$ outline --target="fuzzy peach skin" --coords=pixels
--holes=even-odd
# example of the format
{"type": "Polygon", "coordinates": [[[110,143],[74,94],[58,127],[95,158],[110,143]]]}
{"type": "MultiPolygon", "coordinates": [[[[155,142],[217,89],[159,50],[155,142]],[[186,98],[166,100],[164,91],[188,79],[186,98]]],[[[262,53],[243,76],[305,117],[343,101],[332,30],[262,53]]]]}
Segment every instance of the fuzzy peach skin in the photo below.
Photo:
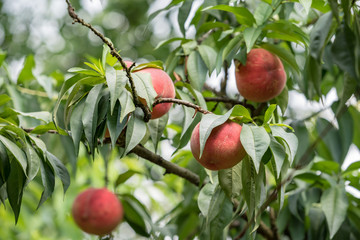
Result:
{"type": "Polygon", "coordinates": [[[253,49],[248,53],[247,58],[246,65],[242,65],[241,63],[237,63],[235,74],[236,82],[238,90],[245,99],[257,102],[266,102],[278,96],[282,91],[286,83],[286,73],[280,59],[275,55],[264,49],[253,49]]]}
{"type": "Polygon", "coordinates": [[[200,152],[200,141],[199,132],[200,122],[194,129],[191,137],[190,144],[191,150],[195,158],[201,165],[210,170],[217,170],[230,168],[234,166],[238,163],[245,157],[246,153],[240,141],[240,135],[242,126],[234,122],[228,120],[223,124],[213,129],[208,138],[205,145],[201,158],[199,158],[200,152]]]}
{"type": "Polygon", "coordinates": [[[123,208],[121,203],[118,199],[116,195],[105,188],[95,189],[97,188],[89,188],[83,192],[78,195],[73,204],[72,209],[72,215],[75,222],[84,232],[101,236],[111,233],[119,224],[123,218],[123,208]]]}
{"type": "MultiPolygon", "coordinates": [[[[153,86],[157,94],[158,94],[157,97],[170,98],[174,98],[175,96],[175,88],[173,83],[169,75],[164,71],[160,69],[154,68],[146,68],[139,71],[144,72],[150,73],[152,81],[153,86]]],[[[151,120],[152,119],[154,119],[159,118],[165,114],[169,111],[172,105],[172,103],[161,103],[153,107],[151,120]]]]}

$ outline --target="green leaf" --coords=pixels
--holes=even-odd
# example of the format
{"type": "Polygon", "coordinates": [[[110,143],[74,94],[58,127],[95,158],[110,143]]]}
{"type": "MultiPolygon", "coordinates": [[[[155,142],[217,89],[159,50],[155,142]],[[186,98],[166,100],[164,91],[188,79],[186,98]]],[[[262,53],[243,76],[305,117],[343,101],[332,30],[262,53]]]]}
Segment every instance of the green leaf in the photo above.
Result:
{"type": "Polygon", "coordinates": [[[213,72],[216,66],[216,63],[217,53],[212,47],[205,45],[199,45],[198,48],[198,50],[203,61],[207,67],[207,68],[209,71],[209,75],[213,72]]]}
{"type": "Polygon", "coordinates": [[[119,97],[124,89],[128,79],[127,78],[125,71],[119,70],[115,70],[112,68],[108,68],[106,72],[106,79],[107,83],[110,93],[110,109],[111,109],[110,113],[112,114],[116,102],[119,97]]]}
{"type": "Polygon", "coordinates": [[[119,121],[122,122],[127,115],[132,112],[135,111],[135,105],[134,105],[131,93],[130,93],[127,91],[123,91],[120,96],[119,99],[119,100],[121,107],[121,113],[119,121]]]}
{"type": "Polygon", "coordinates": [[[204,115],[200,123],[199,131],[200,147],[200,153],[199,158],[201,158],[205,145],[206,142],[212,130],[216,127],[224,123],[228,120],[233,109],[230,109],[226,114],[222,115],[216,115],[211,113],[209,114],[204,115]]]}
{"type": "MultiPolygon", "coordinates": [[[[83,84],[91,85],[95,85],[104,82],[105,79],[101,77],[90,77],[92,76],[85,77],[81,74],[77,74],[66,81],[65,82],[62,87],[59,94],[58,99],[55,105],[54,110],[53,118],[56,125],[58,125],[57,114],[61,101],[64,97],[65,93],[72,87],[76,84],[72,91],[72,95],[76,95],[77,92],[83,84]]],[[[67,98],[67,102],[66,106],[68,106],[74,96],[70,97],[71,93],[68,99],[67,98]]]]}
{"type": "Polygon", "coordinates": [[[339,185],[337,186],[333,186],[325,191],[322,196],[320,201],[322,209],[325,215],[330,234],[331,239],[339,229],[341,225],[344,221],[346,217],[347,210],[349,205],[344,185],[339,185]]]}
{"type": "Polygon", "coordinates": [[[349,74],[344,74],[343,81],[344,81],[343,86],[343,88],[341,94],[337,94],[340,99],[340,105],[339,103],[337,110],[333,112],[337,115],[341,109],[345,106],[346,103],[353,95],[357,85],[357,81],[353,78],[348,75],[349,74]]]}
{"type": "Polygon", "coordinates": [[[182,44],[181,46],[185,55],[190,55],[191,53],[191,52],[195,51],[195,50],[198,46],[197,42],[194,40],[190,40],[192,41],[188,41],[182,44]]]}
{"type": "Polygon", "coordinates": [[[306,15],[308,15],[312,4],[312,0],[299,0],[300,4],[303,6],[306,13],[306,15]]]}
{"type": "Polygon", "coordinates": [[[342,176],[344,176],[352,173],[352,172],[356,171],[360,169],[360,161],[357,161],[352,163],[342,172],[342,176]]]}
{"type": "Polygon", "coordinates": [[[137,109],[134,114],[130,117],[127,127],[126,136],[125,148],[124,152],[124,156],[132,150],[135,146],[139,144],[145,135],[147,130],[146,124],[145,123],[141,118],[137,116],[137,112],[142,111],[138,109],[137,109]]]}
{"type": "Polygon", "coordinates": [[[211,30],[212,29],[219,29],[226,30],[230,29],[230,25],[226,23],[221,22],[209,21],[211,22],[206,22],[204,23],[198,28],[197,33],[198,35],[202,33],[205,33],[211,30]]]}
{"type": "Polygon", "coordinates": [[[270,126],[272,133],[272,134],[274,137],[278,137],[282,139],[285,142],[289,149],[289,154],[288,152],[290,165],[291,165],[295,157],[298,147],[298,140],[295,134],[286,132],[282,127],[278,126],[270,126]]]}
{"type": "Polygon", "coordinates": [[[183,3],[179,9],[178,16],[178,22],[180,29],[184,36],[186,36],[185,23],[190,13],[191,8],[193,3],[193,1],[189,0],[184,0],[183,3]]]}
{"type": "Polygon", "coordinates": [[[354,126],[354,133],[353,138],[352,140],[355,145],[360,149],[360,121],[355,120],[358,119],[360,119],[360,113],[355,107],[351,106],[349,108],[349,112],[350,112],[354,121],[353,120],[354,126]]]}
{"type": "Polygon", "coordinates": [[[315,59],[320,60],[326,43],[325,41],[327,40],[333,21],[332,22],[333,17],[331,12],[329,12],[321,16],[314,26],[310,34],[310,53],[315,59]]]}
{"type": "Polygon", "coordinates": [[[319,162],[315,162],[312,166],[312,170],[316,171],[320,171],[324,173],[326,173],[330,175],[336,174],[339,172],[340,168],[339,164],[337,162],[331,161],[317,161],[319,162]]]}
{"type": "Polygon", "coordinates": [[[55,122],[50,122],[44,125],[39,125],[34,128],[31,132],[33,134],[37,134],[41,135],[47,133],[51,130],[56,131],[61,135],[65,135],[64,136],[68,135],[67,132],[60,128],[57,128],[54,123],[55,122]]]}
{"type": "Polygon", "coordinates": [[[247,122],[252,121],[251,115],[248,109],[241,105],[235,105],[233,109],[231,115],[233,117],[241,117],[247,122]]]}
{"type": "Polygon", "coordinates": [[[121,195],[121,200],[123,207],[127,211],[124,211],[125,215],[124,217],[126,221],[133,229],[136,233],[142,236],[146,237],[150,237],[150,229],[148,229],[147,224],[152,223],[150,216],[147,212],[144,206],[134,197],[130,195],[123,195],[122,197],[121,195]]]}
{"type": "Polygon", "coordinates": [[[355,36],[351,29],[345,24],[338,28],[336,33],[336,37],[332,46],[331,50],[333,58],[332,59],[336,65],[338,65],[340,69],[348,73],[351,77],[360,81],[359,77],[357,76],[356,69],[355,55],[354,51],[355,47],[355,36]]]}
{"type": "Polygon", "coordinates": [[[147,106],[151,109],[152,109],[152,105],[157,95],[157,94],[152,84],[151,76],[149,73],[143,72],[134,72],[136,73],[132,73],[133,81],[134,79],[135,88],[137,92],[138,96],[146,100],[147,106]]]}
{"type": "MultiPolygon", "coordinates": [[[[332,126],[331,127],[331,128],[326,135],[326,136],[322,137],[322,140],[326,145],[327,150],[330,151],[332,159],[333,160],[340,164],[342,164],[343,159],[342,158],[343,153],[342,150],[342,144],[339,132],[332,126]]],[[[327,128],[328,124],[332,124],[326,120],[322,118],[318,118],[316,124],[317,133],[319,134],[326,128],[327,128]]]]}
{"type": "Polygon", "coordinates": [[[159,69],[164,70],[163,63],[162,61],[156,60],[158,61],[153,61],[145,63],[140,64],[136,66],[133,69],[132,67],[132,72],[136,72],[143,69],[150,68],[155,68],[159,69]]]}
{"type": "Polygon", "coordinates": [[[0,51],[0,67],[1,67],[6,57],[6,52],[5,52],[1,50],[0,51]]]}
{"type": "Polygon", "coordinates": [[[271,120],[273,114],[276,109],[277,105],[275,104],[271,104],[266,111],[264,117],[264,121],[262,122],[267,123],[271,120]]]}
{"type": "Polygon", "coordinates": [[[243,35],[246,45],[247,49],[247,53],[249,53],[259,36],[260,36],[261,32],[261,28],[256,28],[252,27],[250,28],[246,28],[243,33],[243,35]]]}
{"type": "Polygon", "coordinates": [[[223,239],[224,233],[226,230],[226,226],[231,222],[233,213],[233,206],[230,200],[226,197],[225,193],[220,189],[222,188],[218,188],[219,194],[220,195],[214,194],[212,199],[211,200],[209,208],[209,214],[207,219],[209,224],[208,226],[209,232],[210,230],[210,235],[209,239],[212,240],[218,240],[223,239]]]}
{"type": "Polygon", "coordinates": [[[82,123],[83,125],[86,138],[88,141],[91,153],[92,153],[93,155],[95,146],[94,146],[96,140],[95,137],[95,133],[98,117],[98,104],[100,100],[101,92],[103,88],[103,84],[99,84],[92,88],[87,97],[85,101],[84,108],[82,114],[82,123]]]}
{"type": "Polygon", "coordinates": [[[89,56],[87,57],[91,62],[92,63],[86,62],[83,63],[88,66],[94,70],[99,73],[100,76],[103,76],[104,74],[104,68],[103,70],[102,65],[99,58],[98,60],[89,56]]]}
{"type": "Polygon", "coordinates": [[[24,174],[23,167],[16,161],[11,161],[11,169],[7,182],[7,194],[9,201],[11,207],[14,213],[15,217],[15,224],[17,223],[19,216],[21,206],[24,187],[26,177],[24,174]]]}
{"type": "Polygon", "coordinates": [[[272,135],[270,138],[271,140],[270,145],[270,149],[274,158],[275,165],[277,176],[276,174],[276,178],[278,178],[280,177],[281,169],[285,159],[286,159],[286,151],[282,144],[277,141],[272,135]]]}
{"type": "Polygon", "coordinates": [[[259,27],[260,26],[264,23],[271,17],[273,13],[273,9],[272,8],[269,4],[262,2],[260,2],[257,6],[254,13],[254,18],[256,19],[256,23],[259,27]]]}
{"type": "Polygon", "coordinates": [[[23,171],[26,177],[27,165],[28,165],[26,156],[25,154],[15,143],[1,135],[0,136],[0,140],[3,144],[12,154],[17,160],[22,168],[23,171]]]}
{"type": "Polygon", "coordinates": [[[124,129],[126,126],[128,119],[129,118],[125,118],[121,121],[120,122],[121,114],[122,110],[119,102],[116,102],[113,113],[111,114],[110,112],[110,108],[109,108],[107,116],[107,120],[106,122],[108,130],[109,131],[112,145],[113,148],[115,148],[115,145],[120,134],[124,129]]]}
{"type": "Polygon", "coordinates": [[[195,99],[197,104],[198,105],[202,108],[206,110],[207,110],[207,105],[205,100],[204,97],[201,92],[197,90],[192,88],[190,84],[185,84],[185,87],[188,89],[195,99]]]}
{"type": "Polygon", "coordinates": [[[211,199],[215,192],[217,185],[217,184],[208,183],[200,190],[199,195],[197,201],[197,202],[199,209],[204,217],[207,217],[209,213],[209,210],[211,199]]]}
{"type": "Polygon", "coordinates": [[[10,171],[10,160],[7,152],[6,149],[5,144],[4,146],[0,140],[0,172],[1,180],[5,183],[9,175],[10,171]]]}
{"type": "Polygon", "coordinates": [[[298,27],[294,24],[288,21],[284,20],[278,20],[278,21],[270,23],[264,26],[263,30],[270,30],[270,32],[268,32],[266,36],[269,38],[280,39],[287,41],[291,41],[297,43],[301,43],[304,45],[303,46],[307,47],[309,43],[309,38],[307,34],[300,28],[298,27]]]}
{"type": "MultiPolygon", "coordinates": [[[[195,110],[195,109],[184,106],[182,106],[182,107],[184,111],[184,115],[182,128],[182,132],[180,137],[183,137],[189,127],[194,120],[195,110]]],[[[179,99],[191,102],[193,103],[193,100],[191,96],[187,93],[186,93],[179,89],[176,89],[176,92],[179,98],[179,99]]]]}
{"type": "Polygon", "coordinates": [[[71,115],[70,120],[70,125],[71,135],[75,150],[76,155],[78,155],[79,151],[79,146],[83,133],[84,127],[82,119],[83,112],[85,105],[85,98],[84,98],[76,105],[71,115]]]}
{"type": "Polygon", "coordinates": [[[243,185],[242,191],[243,197],[245,200],[248,209],[248,213],[247,217],[250,219],[252,218],[256,205],[256,185],[255,180],[256,174],[254,165],[252,161],[247,157],[245,157],[242,161],[242,172],[241,176],[242,180],[242,187],[243,185]]]}
{"type": "Polygon", "coordinates": [[[241,180],[242,164],[242,162],[241,162],[229,169],[218,170],[220,171],[218,173],[219,183],[221,187],[229,198],[230,199],[237,198],[240,196],[242,188],[243,188],[241,180]]]}
{"type": "Polygon", "coordinates": [[[185,107],[187,106],[182,106],[184,110],[184,119],[179,144],[177,148],[173,153],[172,155],[174,155],[177,151],[181,149],[187,145],[191,137],[193,130],[195,127],[200,121],[202,117],[202,113],[198,113],[194,116],[195,112],[195,110],[191,108],[185,107]]]}
{"type": "Polygon", "coordinates": [[[150,131],[150,136],[154,145],[155,149],[155,152],[157,152],[158,142],[159,142],[167,124],[169,118],[169,114],[165,114],[165,115],[161,117],[156,119],[152,119],[147,123],[149,131],[150,131]]]}
{"type": "Polygon", "coordinates": [[[270,44],[266,43],[267,44],[262,44],[261,47],[271,52],[276,55],[283,61],[287,63],[298,73],[300,73],[300,69],[297,63],[293,54],[288,51],[284,48],[277,45],[270,44]]]}
{"type": "Polygon", "coordinates": [[[42,184],[44,188],[43,192],[42,192],[41,196],[37,209],[51,196],[54,190],[55,186],[55,180],[54,171],[51,166],[48,162],[42,159],[40,162],[40,167],[42,184]]]}
{"type": "Polygon", "coordinates": [[[246,8],[244,7],[234,7],[226,5],[217,5],[217,6],[206,8],[202,11],[212,10],[215,9],[217,10],[226,11],[234,14],[239,24],[243,24],[251,27],[255,23],[255,19],[251,12],[246,8]]]}
{"type": "Polygon", "coordinates": [[[32,145],[27,142],[26,145],[26,153],[28,162],[27,173],[28,178],[27,179],[27,183],[28,183],[34,179],[38,172],[40,167],[40,162],[41,162],[40,158],[35,150],[32,145]]]}
{"type": "Polygon", "coordinates": [[[119,186],[119,185],[124,183],[130,178],[134,175],[137,174],[141,173],[140,172],[132,170],[129,170],[125,172],[121,174],[120,173],[116,180],[114,186],[115,188],[119,186]]]}
{"type": "Polygon", "coordinates": [[[83,75],[94,76],[100,76],[102,75],[98,72],[93,70],[86,69],[79,67],[74,67],[69,69],[68,68],[68,72],[72,73],[85,74],[83,75]]]}
{"type": "MultiPolygon", "coordinates": [[[[354,123],[353,119],[351,115],[348,111],[345,111],[342,115],[337,117],[338,124],[339,126],[339,130],[338,130],[340,137],[341,141],[342,153],[341,158],[343,161],[346,157],[348,153],[350,146],[351,146],[354,134],[354,123]]],[[[335,105],[333,109],[338,108],[336,109],[340,108],[336,106],[338,104],[333,104],[335,105]]]]}
{"type": "Polygon", "coordinates": [[[149,19],[149,21],[153,20],[158,14],[166,10],[168,10],[178,4],[184,1],[185,0],[172,0],[166,7],[156,11],[151,14],[150,15],[148,19],[149,19]]]}
{"type": "Polygon", "coordinates": [[[283,90],[275,99],[275,101],[280,108],[282,113],[282,115],[284,115],[288,105],[288,97],[289,99],[288,94],[289,96],[288,92],[288,88],[286,85],[283,90]]]}
{"type": "Polygon", "coordinates": [[[201,91],[205,83],[206,79],[207,68],[199,53],[195,51],[194,51],[192,52],[191,52],[188,58],[187,64],[187,68],[190,80],[191,86],[196,89],[196,90],[201,91]]]}
{"type": "Polygon", "coordinates": [[[239,35],[236,35],[226,44],[222,53],[222,57],[221,62],[229,58],[232,58],[232,55],[235,55],[238,51],[240,48],[243,41],[243,35],[237,34],[239,35]]]}
{"type": "Polygon", "coordinates": [[[64,165],[56,156],[51,153],[47,151],[45,152],[46,156],[46,157],[53,169],[56,174],[57,178],[58,176],[62,182],[64,194],[66,192],[70,184],[70,176],[68,171],[64,165]]]}
{"type": "Polygon", "coordinates": [[[263,156],[268,148],[270,144],[270,139],[269,135],[266,131],[265,128],[257,126],[250,126],[246,124],[244,124],[241,131],[240,138],[242,144],[244,148],[247,153],[251,158],[254,164],[256,172],[258,173],[259,171],[261,160],[263,156]]]}
{"type": "MultiPolygon", "coordinates": [[[[104,69],[106,69],[107,57],[108,55],[112,55],[110,53],[110,48],[105,44],[103,44],[103,48],[101,62],[103,70],[104,69]]],[[[114,66],[110,64],[108,64],[111,66],[114,66]]],[[[115,65],[116,60],[114,63],[115,65]]],[[[111,39],[106,39],[109,40],[111,39]]]]}
{"type": "Polygon", "coordinates": [[[32,112],[27,112],[27,113],[15,110],[14,111],[23,116],[29,117],[43,121],[47,123],[51,122],[52,118],[52,117],[51,113],[46,111],[32,112]]]}
{"type": "Polygon", "coordinates": [[[162,47],[175,41],[183,41],[187,39],[179,37],[175,37],[173,38],[167,39],[162,41],[157,44],[154,50],[156,50],[162,47]]]}
{"type": "Polygon", "coordinates": [[[17,82],[19,84],[23,84],[36,78],[34,76],[32,72],[32,71],[35,66],[35,62],[34,57],[33,55],[28,55],[25,60],[24,65],[18,77],[17,82]]]}
{"type": "Polygon", "coordinates": [[[11,99],[8,95],[4,94],[0,94],[0,106],[3,105],[11,100],[11,99]]]}
{"type": "Polygon", "coordinates": [[[218,185],[219,184],[214,184],[214,190],[210,189],[213,188],[209,186],[209,188],[203,196],[205,196],[205,201],[201,204],[205,204],[200,208],[204,208],[206,218],[205,221],[205,225],[202,230],[199,237],[201,239],[207,239],[214,240],[223,239],[224,234],[227,230],[226,231],[226,226],[231,222],[233,213],[232,210],[233,207],[231,202],[226,196],[224,192],[218,185]]]}

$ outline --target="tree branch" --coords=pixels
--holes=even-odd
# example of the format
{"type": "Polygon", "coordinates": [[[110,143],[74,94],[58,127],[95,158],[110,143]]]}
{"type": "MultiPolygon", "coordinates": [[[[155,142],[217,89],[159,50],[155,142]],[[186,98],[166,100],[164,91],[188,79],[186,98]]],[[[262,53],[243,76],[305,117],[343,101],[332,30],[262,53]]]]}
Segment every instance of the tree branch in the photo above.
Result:
{"type": "Polygon", "coordinates": [[[226,95],[226,90],[228,78],[228,69],[229,65],[227,61],[225,60],[223,64],[224,70],[224,75],[225,75],[223,79],[221,80],[220,87],[221,90],[220,91],[222,95],[226,95]]]}
{"type": "Polygon", "coordinates": [[[189,107],[190,107],[196,110],[196,112],[200,112],[204,114],[212,113],[209,111],[204,109],[197,105],[190,102],[178,99],[172,98],[163,98],[159,97],[154,101],[153,106],[155,106],[161,103],[174,103],[182,105],[189,107]]]}
{"type": "Polygon", "coordinates": [[[137,145],[131,152],[132,152],[141,157],[153,163],[162,167],[166,169],[165,173],[171,173],[183,178],[187,180],[196,186],[200,186],[200,179],[198,175],[187,169],[179,166],[178,165],[166,160],[159,155],[156,154],[147,149],[141,145],[137,145]]]}
{"type": "MultiPolygon", "coordinates": [[[[274,235],[271,229],[262,221],[260,221],[258,230],[257,232],[263,236],[265,238],[270,240],[274,239],[274,235]]],[[[241,216],[247,223],[245,226],[246,230],[243,229],[244,233],[241,233],[241,237],[240,238],[245,234],[247,229],[250,226],[246,226],[248,225],[248,221],[247,214],[246,216],[245,214],[241,216]]]]}
{"type": "Polygon", "coordinates": [[[271,207],[269,212],[271,228],[273,235],[273,239],[276,240],[280,240],[280,237],[278,232],[278,228],[276,224],[276,219],[275,210],[272,208],[271,207]]]}
{"type": "Polygon", "coordinates": [[[245,102],[236,99],[232,99],[227,97],[206,97],[204,98],[206,102],[221,102],[231,104],[231,106],[237,105],[241,105],[249,109],[250,109],[251,112],[253,112],[255,111],[255,107],[253,105],[244,103],[245,102]]]}
{"type": "Polygon", "coordinates": [[[114,46],[111,41],[110,41],[101,33],[90,24],[86,22],[76,14],[75,10],[72,6],[69,0],[65,0],[68,6],[68,10],[69,16],[74,20],[74,24],[76,22],[88,28],[106,44],[110,49],[110,51],[111,55],[118,59],[118,60],[126,72],[127,77],[129,81],[131,88],[132,95],[135,106],[140,107],[144,113],[144,121],[147,122],[149,121],[151,117],[151,113],[147,106],[146,106],[140,101],[139,101],[133,78],[132,79],[130,68],[131,70],[131,67],[127,68],[126,64],[114,46]]]}

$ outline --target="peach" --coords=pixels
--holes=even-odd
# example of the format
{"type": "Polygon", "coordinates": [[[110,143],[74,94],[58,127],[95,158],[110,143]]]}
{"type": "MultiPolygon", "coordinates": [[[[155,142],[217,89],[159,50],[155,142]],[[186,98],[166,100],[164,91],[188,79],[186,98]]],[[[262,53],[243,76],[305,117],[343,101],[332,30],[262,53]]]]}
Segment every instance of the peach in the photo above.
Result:
{"type": "Polygon", "coordinates": [[[116,228],[123,218],[123,208],[121,203],[115,194],[111,192],[105,188],[95,189],[97,188],[89,188],[83,192],[78,195],[73,204],[72,209],[72,215],[75,222],[83,231],[88,233],[97,235],[102,236],[110,233],[116,228]]]}
{"type": "Polygon", "coordinates": [[[286,83],[286,73],[280,59],[275,55],[264,49],[253,49],[248,53],[247,58],[246,65],[242,65],[241,63],[237,63],[235,75],[238,90],[245,99],[257,102],[266,102],[278,96],[282,91],[286,83]]]}
{"type": "Polygon", "coordinates": [[[229,120],[223,124],[214,128],[210,134],[206,142],[201,158],[199,158],[200,152],[200,141],[199,132],[200,122],[194,129],[191,137],[190,144],[191,150],[196,160],[203,166],[208,169],[213,170],[217,170],[230,168],[234,166],[238,163],[245,157],[246,153],[240,141],[240,135],[242,126],[229,120]]]}
{"type": "MultiPolygon", "coordinates": [[[[174,98],[175,96],[175,88],[173,83],[169,75],[164,71],[160,69],[156,68],[145,68],[140,70],[136,70],[133,72],[146,72],[150,74],[153,86],[157,94],[157,99],[158,97],[169,98],[174,98]]],[[[159,118],[167,113],[170,109],[172,105],[172,103],[161,103],[152,108],[152,115],[151,119],[154,119],[159,118]]],[[[130,61],[125,61],[125,62],[128,68],[129,67],[134,63],[130,61]]],[[[144,99],[140,99],[141,102],[145,105],[146,105],[146,101],[144,99]]]]}
{"type": "MultiPolygon", "coordinates": [[[[153,86],[157,94],[158,94],[157,97],[170,98],[174,98],[175,96],[175,90],[174,85],[171,79],[168,74],[164,71],[160,69],[154,68],[146,68],[139,71],[144,72],[150,73],[152,81],[153,86]]],[[[151,119],[154,119],[159,118],[167,113],[170,109],[172,105],[172,103],[160,103],[153,107],[152,111],[152,115],[151,119]]]]}

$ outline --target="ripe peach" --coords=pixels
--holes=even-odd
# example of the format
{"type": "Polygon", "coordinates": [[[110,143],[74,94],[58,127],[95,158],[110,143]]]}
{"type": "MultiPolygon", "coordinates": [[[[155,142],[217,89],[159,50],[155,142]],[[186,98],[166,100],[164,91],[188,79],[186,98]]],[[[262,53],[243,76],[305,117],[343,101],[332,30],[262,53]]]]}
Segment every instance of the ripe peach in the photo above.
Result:
{"type": "MultiPolygon", "coordinates": [[[[175,96],[175,90],[174,85],[169,75],[164,71],[160,69],[156,68],[145,68],[140,70],[136,70],[135,72],[145,72],[150,73],[151,78],[154,89],[158,95],[156,96],[158,97],[169,98],[174,98],[175,96]]],[[[154,119],[159,118],[167,113],[170,109],[172,105],[172,103],[161,103],[153,107],[151,120],[152,119],[154,119]]],[[[128,68],[129,67],[134,63],[130,61],[125,61],[125,62],[128,68]]],[[[140,99],[141,102],[145,105],[146,105],[146,101],[144,99],[140,99]]]]}
{"type": "MultiPolygon", "coordinates": [[[[146,68],[139,71],[150,73],[152,81],[153,86],[157,94],[158,94],[157,97],[170,98],[174,98],[175,96],[175,89],[172,81],[168,74],[164,71],[160,69],[154,68],[146,68]]],[[[154,119],[159,118],[165,114],[169,111],[172,105],[172,103],[161,103],[152,108],[152,115],[151,119],[154,119]]]]}
{"type": "Polygon", "coordinates": [[[241,95],[246,99],[256,102],[266,102],[278,96],[282,91],[286,83],[286,73],[282,63],[277,56],[264,49],[252,49],[247,56],[246,66],[239,63],[237,65],[235,75],[237,87],[241,95]]]}
{"type": "Polygon", "coordinates": [[[97,188],[89,188],[83,192],[78,195],[73,204],[72,209],[72,215],[75,222],[83,231],[88,233],[97,235],[102,236],[110,233],[116,228],[123,218],[123,208],[121,203],[118,199],[117,196],[105,188],[95,189],[97,188]]]}
{"type": "Polygon", "coordinates": [[[245,157],[246,153],[240,141],[240,135],[242,126],[234,122],[228,120],[223,124],[214,128],[210,134],[206,142],[201,158],[199,158],[200,152],[200,141],[199,132],[200,122],[194,129],[191,137],[190,144],[191,150],[196,160],[202,165],[206,168],[212,170],[217,170],[230,168],[234,166],[238,163],[245,157]]]}

